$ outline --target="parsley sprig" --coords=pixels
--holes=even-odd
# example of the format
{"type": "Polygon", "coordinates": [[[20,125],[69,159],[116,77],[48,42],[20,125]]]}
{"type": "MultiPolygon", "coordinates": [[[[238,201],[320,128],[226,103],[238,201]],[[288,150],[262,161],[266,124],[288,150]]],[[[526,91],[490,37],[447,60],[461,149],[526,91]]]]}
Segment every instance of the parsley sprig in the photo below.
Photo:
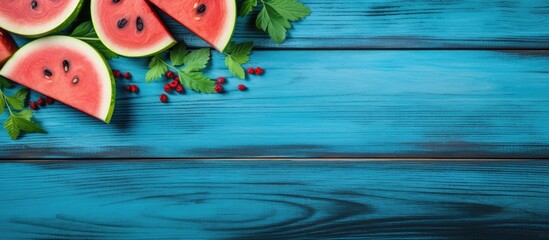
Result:
{"type": "Polygon", "coordinates": [[[27,109],[23,110],[25,101],[27,97],[29,91],[25,88],[20,89],[12,96],[7,96],[3,91],[3,89],[12,87],[12,85],[4,78],[0,76],[0,114],[2,114],[6,108],[9,112],[9,116],[6,120],[4,124],[4,128],[12,140],[16,140],[23,132],[30,133],[46,133],[38,123],[32,121],[33,115],[32,111],[27,109]]]}
{"type": "MultiPolygon", "coordinates": [[[[259,0],[262,4],[262,8],[256,19],[256,27],[268,33],[275,42],[279,44],[285,41],[287,29],[292,28],[291,22],[300,21],[311,14],[311,10],[303,4],[297,0],[259,0]]],[[[258,0],[244,0],[241,4],[238,12],[239,16],[245,16],[252,12],[254,7],[258,6],[258,0]]]]}
{"type": "Polygon", "coordinates": [[[170,63],[164,60],[160,54],[152,57],[149,63],[150,70],[146,73],[146,81],[149,82],[161,78],[164,73],[169,69],[177,72],[179,76],[181,84],[194,91],[202,93],[216,93],[215,88],[215,81],[213,81],[201,72],[206,67],[210,60],[211,53],[209,48],[203,48],[193,51],[189,51],[184,43],[180,41],[170,52],[170,63]]]}

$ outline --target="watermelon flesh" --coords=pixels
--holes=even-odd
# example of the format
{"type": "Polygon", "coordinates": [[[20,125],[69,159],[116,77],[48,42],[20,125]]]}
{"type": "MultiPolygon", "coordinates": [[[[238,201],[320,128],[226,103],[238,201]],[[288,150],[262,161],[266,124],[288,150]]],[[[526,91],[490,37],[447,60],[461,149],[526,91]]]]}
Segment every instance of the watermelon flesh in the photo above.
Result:
{"type": "Polygon", "coordinates": [[[235,0],[149,0],[152,4],[156,5],[159,9],[167,14],[186,27],[195,34],[211,45],[222,53],[230,41],[236,22],[236,4],[235,0]]]}
{"type": "Polygon", "coordinates": [[[84,42],[71,37],[61,36],[52,36],[36,40],[24,46],[12,56],[0,71],[1,75],[11,80],[57,100],[103,121],[109,123],[113,112],[115,101],[115,83],[110,69],[103,57],[93,48],[84,42]]]}
{"type": "Polygon", "coordinates": [[[94,27],[99,37],[106,46],[111,50],[123,56],[134,57],[149,56],[168,49],[176,43],[175,40],[150,6],[143,0],[91,0],[91,14],[94,27]]]}
{"type": "Polygon", "coordinates": [[[15,42],[11,36],[8,32],[0,28],[0,67],[2,67],[5,62],[13,55],[18,48],[15,42]]]}
{"type": "Polygon", "coordinates": [[[3,28],[10,32],[29,37],[40,37],[52,33],[60,31],[67,27],[74,20],[78,14],[82,5],[83,0],[0,0],[0,28],[3,28]]]}

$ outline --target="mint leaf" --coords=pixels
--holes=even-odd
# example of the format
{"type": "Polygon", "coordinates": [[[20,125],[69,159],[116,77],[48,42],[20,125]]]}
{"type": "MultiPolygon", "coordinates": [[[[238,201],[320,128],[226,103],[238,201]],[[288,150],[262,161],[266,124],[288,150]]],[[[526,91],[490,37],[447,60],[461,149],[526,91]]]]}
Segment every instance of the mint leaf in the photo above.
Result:
{"type": "Polygon", "coordinates": [[[26,109],[24,110],[23,110],[19,112],[15,112],[12,114],[16,115],[16,116],[30,121],[33,115],[32,111],[27,109],[26,109]]]}
{"type": "Polygon", "coordinates": [[[15,116],[11,114],[5,122],[4,127],[7,130],[8,134],[12,140],[16,140],[19,137],[20,131],[19,127],[17,127],[17,121],[15,116]]]}
{"type": "Polygon", "coordinates": [[[161,78],[164,73],[168,70],[168,68],[161,58],[161,56],[159,55],[155,55],[157,56],[152,57],[149,63],[149,71],[147,71],[146,76],[146,82],[150,82],[157,79],[161,78]]]}
{"type": "Polygon", "coordinates": [[[267,31],[271,38],[277,43],[282,43],[286,38],[286,29],[290,29],[292,27],[289,21],[297,21],[302,19],[311,14],[311,10],[301,3],[296,0],[262,0],[263,4],[263,8],[258,15],[256,21],[256,27],[264,31],[267,31]]]}
{"type": "Polygon", "coordinates": [[[209,78],[205,76],[202,72],[193,72],[179,71],[180,81],[181,83],[190,89],[198,92],[205,93],[216,93],[214,88],[215,86],[215,81],[213,81],[209,78]]]}
{"type": "Polygon", "coordinates": [[[28,89],[24,88],[20,89],[13,95],[15,96],[5,96],[5,97],[7,101],[12,107],[12,108],[16,110],[20,110],[24,107],[24,103],[28,93],[28,89]]]}
{"type": "Polygon", "coordinates": [[[241,4],[239,10],[238,15],[242,17],[250,13],[253,9],[253,7],[257,6],[257,0],[244,0],[241,4]]]}
{"type": "Polygon", "coordinates": [[[98,37],[96,32],[91,21],[86,21],[77,26],[70,35],[71,36],[81,40],[87,43],[98,51],[102,55],[107,59],[110,59],[118,57],[118,55],[106,47],[101,41],[98,37]]]}
{"type": "Polygon", "coordinates": [[[208,48],[203,48],[191,52],[185,56],[184,60],[185,66],[184,70],[187,72],[198,71],[205,68],[210,59],[210,49],[208,48]]]}
{"type": "Polygon", "coordinates": [[[245,73],[243,67],[231,56],[227,56],[225,60],[225,63],[231,73],[235,76],[241,79],[245,79],[245,73]]]}
{"type": "Polygon", "coordinates": [[[12,85],[8,80],[8,79],[2,76],[0,76],[0,88],[11,88],[12,86],[12,85]]]}
{"type": "Polygon", "coordinates": [[[184,63],[185,58],[189,52],[185,43],[181,42],[179,42],[170,52],[170,59],[173,65],[175,66],[179,66],[184,64],[185,62],[184,63]]]}
{"type": "Polygon", "coordinates": [[[0,116],[3,112],[5,107],[5,102],[3,98],[3,94],[0,90],[0,116]]]}
{"type": "Polygon", "coordinates": [[[5,121],[4,127],[7,131],[12,140],[16,140],[19,136],[21,132],[34,133],[46,133],[41,126],[33,122],[29,119],[32,117],[32,112],[30,113],[30,117],[28,112],[22,113],[24,114],[19,113],[11,114],[9,118],[5,121]]]}
{"type": "Polygon", "coordinates": [[[279,14],[286,19],[290,21],[297,21],[303,19],[311,14],[311,10],[303,4],[295,0],[272,0],[265,3],[270,6],[279,14]]]}

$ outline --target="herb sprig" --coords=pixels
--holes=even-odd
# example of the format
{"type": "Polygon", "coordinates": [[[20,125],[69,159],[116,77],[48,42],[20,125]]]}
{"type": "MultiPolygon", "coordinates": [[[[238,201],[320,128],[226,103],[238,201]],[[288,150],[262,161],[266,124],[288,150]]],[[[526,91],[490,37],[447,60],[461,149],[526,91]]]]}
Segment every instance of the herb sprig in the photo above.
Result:
{"type": "MultiPolygon", "coordinates": [[[[256,27],[268,33],[273,40],[274,41],[279,44],[285,41],[287,30],[292,28],[291,22],[295,22],[305,18],[311,14],[311,10],[303,4],[297,0],[259,0],[262,4],[262,9],[258,14],[256,20],[256,27]]],[[[241,4],[238,12],[239,16],[245,16],[252,12],[254,7],[258,6],[258,0],[244,0],[241,4]]]]}
{"type": "Polygon", "coordinates": [[[206,67],[209,62],[211,57],[211,53],[209,48],[203,48],[193,51],[189,51],[184,43],[180,42],[170,51],[170,58],[171,64],[164,60],[160,54],[152,57],[149,63],[150,70],[146,73],[146,81],[149,82],[161,78],[164,73],[169,69],[176,71],[179,76],[181,84],[194,91],[202,93],[215,93],[215,81],[213,81],[201,72],[206,67]]]}
{"type": "Polygon", "coordinates": [[[16,140],[23,132],[28,133],[46,133],[42,127],[37,123],[32,120],[33,116],[33,112],[27,109],[23,110],[24,106],[24,101],[26,100],[28,93],[28,89],[24,88],[19,89],[13,96],[7,96],[2,90],[6,88],[11,88],[12,86],[8,80],[0,76],[0,114],[2,114],[6,108],[9,112],[9,116],[4,123],[4,128],[12,140],[16,140]]]}

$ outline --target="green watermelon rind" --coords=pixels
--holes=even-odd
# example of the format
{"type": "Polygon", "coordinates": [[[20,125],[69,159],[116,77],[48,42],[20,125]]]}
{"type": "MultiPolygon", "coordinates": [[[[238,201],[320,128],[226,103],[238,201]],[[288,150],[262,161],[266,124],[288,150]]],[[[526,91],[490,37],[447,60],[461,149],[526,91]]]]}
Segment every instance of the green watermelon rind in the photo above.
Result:
{"type": "MultiPolygon", "coordinates": [[[[108,75],[110,79],[111,87],[111,97],[109,107],[109,109],[105,118],[106,119],[99,119],[101,120],[108,124],[109,124],[111,120],[114,113],[116,98],[116,84],[115,79],[113,75],[112,70],[108,62],[103,56],[100,52],[87,43],[83,41],[76,38],[65,36],[58,36],[61,37],[70,38],[89,46],[99,57],[108,70],[108,75]]],[[[5,65],[7,66],[10,61],[15,61],[18,59],[18,55],[22,53],[29,44],[23,46],[7,61],[5,65]]],[[[0,70],[0,75],[3,75],[2,72],[5,68],[1,69],[0,70]]],[[[53,37],[55,36],[50,36],[53,37]]]]}
{"type": "Polygon", "coordinates": [[[82,8],[84,0],[79,0],[79,2],[77,6],[70,16],[61,23],[61,24],[54,28],[45,32],[37,34],[33,34],[15,33],[18,35],[23,36],[29,38],[38,38],[49,35],[57,33],[62,31],[71,25],[76,18],[80,12],[82,8]]]}
{"type": "Polygon", "coordinates": [[[234,10],[234,17],[235,15],[234,21],[232,25],[231,33],[228,38],[224,47],[222,48],[224,49],[217,50],[222,53],[226,50],[226,49],[230,42],[234,34],[234,31],[236,27],[237,17],[237,5],[236,0],[234,0],[235,7],[234,10]]]}

